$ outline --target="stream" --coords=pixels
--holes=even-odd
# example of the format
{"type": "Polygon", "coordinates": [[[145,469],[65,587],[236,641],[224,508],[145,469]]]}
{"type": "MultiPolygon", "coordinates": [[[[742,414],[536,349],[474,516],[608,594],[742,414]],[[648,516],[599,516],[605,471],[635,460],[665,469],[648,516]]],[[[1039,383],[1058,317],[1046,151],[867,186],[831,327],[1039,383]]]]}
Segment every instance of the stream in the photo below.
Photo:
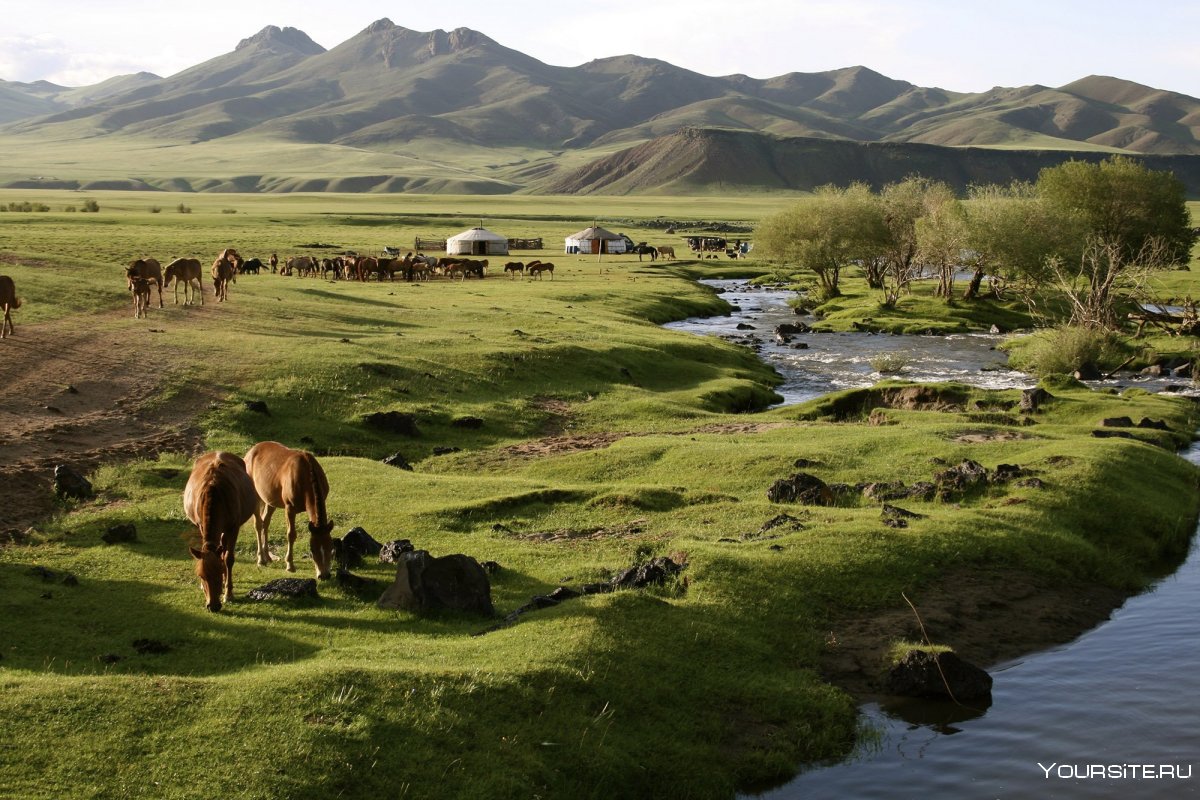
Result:
{"type": "MultiPolygon", "coordinates": [[[[1200,797],[1200,608],[1200,549],[1194,536],[1188,558],[1174,573],[1128,601],[1105,622],[1070,643],[990,667],[994,682],[990,708],[968,711],[953,704],[902,699],[864,704],[860,710],[864,734],[852,756],[833,764],[810,766],[785,785],[755,796],[767,800],[823,798],[1167,798],[1200,797]]],[[[724,299],[740,309],[729,317],[689,319],[666,327],[717,336],[753,346],[785,379],[777,391],[791,404],[837,389],[871,385],[883,377],[869,363],[881,353],[901,353],[909,362],[900,378],[923,381],[953,380],[989,388],[1031,387],[1033,379],[1004,365],[1004,354],[994,350],[1002,335],[915,336],[813,333],[794,336],[792,343],[808,344],[807,350],[774,343],[774,325],[801,320],[785,303],[792,293],[753,288],[740,281],[705,281],[724,291],[724,299]]],[[[1152,391],[1166,388],[1168,380],[1124,376],[1091,385],[1142,386],[1152,391]]],[[[1200,443],[1180,455],[1200,465],[1200,443]]]]}

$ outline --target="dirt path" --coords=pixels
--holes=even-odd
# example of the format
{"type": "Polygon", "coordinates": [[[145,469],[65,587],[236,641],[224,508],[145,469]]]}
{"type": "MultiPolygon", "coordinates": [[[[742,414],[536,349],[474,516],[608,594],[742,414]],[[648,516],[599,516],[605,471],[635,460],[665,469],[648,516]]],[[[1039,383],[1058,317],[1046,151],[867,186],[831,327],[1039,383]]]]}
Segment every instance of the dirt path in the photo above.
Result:
{"type": "Polygon", "coordinates": [[[31,325],[19,325],[16,336],[0,341],[0,542],[20,537],[21,532],[53,511],[52,474],[56,464],[67,464],[85,473],[103,463],[152,456],[162,451],[193,451],[200,446],[200,435],[192,423],[196,413],[212,398],[188,391],[169,403],[150,404],[161,393],[172,364],[177,362],[169,348],[156,342],[154,332],[139,333],[136,344],[107,324],[127,312],[122,311],[31,325]]]}

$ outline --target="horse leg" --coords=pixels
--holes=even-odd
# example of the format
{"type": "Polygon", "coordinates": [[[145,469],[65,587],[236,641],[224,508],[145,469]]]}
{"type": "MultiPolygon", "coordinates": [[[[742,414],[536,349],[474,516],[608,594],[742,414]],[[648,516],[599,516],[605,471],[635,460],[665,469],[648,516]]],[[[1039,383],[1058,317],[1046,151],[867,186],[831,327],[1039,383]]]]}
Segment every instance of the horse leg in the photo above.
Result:
{"type": "Polygon", "coordinates": [[[295,524],[296,510],[289,506],[285,508],[287,523],[287,548],[285,558],[286,571],[291,572],[295,572],[293,557],[294,544],[296,537],[296,529],[295,524]]]}
{"type": "Polygon", "coordinates": [[[163,291],[163,283],[161,277],[155,280],[158,290],[158,294],[160,302],[160,309],[164,308],[163,291]]]}
{"type": "Polygon", "coordinates": [[[223,558],[223,562],[225,570],[225,586],[223,602],[228,604],[233,598],[233,569],[235,561],[235,549],[231,547],[226,549],[223,558]]]}
{"type": "Polygon", "coordinates": [[[10,312],[10,304],[5,303],[3,309],[4,310],[3,319],[0,323],[0,338],[6,338],[12,331],[12,322],[10,312]]]}
{"type": "Polygon", "coordinates": [[[257,539],[257,562],[259,566],[265,566],[273,560],[270,554],[268,544],[268,529],[275,508],[264,503],[260,505],[259,513],[255,515],[255,527],[257,539]]]}

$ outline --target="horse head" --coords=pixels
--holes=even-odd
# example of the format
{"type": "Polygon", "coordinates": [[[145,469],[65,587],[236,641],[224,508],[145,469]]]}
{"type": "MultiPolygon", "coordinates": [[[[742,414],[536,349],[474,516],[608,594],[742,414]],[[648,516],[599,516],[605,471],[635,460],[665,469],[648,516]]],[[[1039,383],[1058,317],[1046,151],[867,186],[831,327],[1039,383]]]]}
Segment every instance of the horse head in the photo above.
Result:
{"type": "Polygon", "coordinates": [[[310,534],[310,548],[317,574],[319,579],[328,579],[330,575],[330,570],[334,555],[334,545],[331,533],[334,526],[331,521],[318,525],[310,521],[308,525],[310,534]]]}
{"type": "Polygon", "coordinates": [[[198,550],[194,547],[189,550],[196,561],[195,571],[200,580],[205,597],[205,605],[209,611],[218,612],[222,606],[221,598],[223,597],[226,572],[225,557],[225,547],[220,547],[215,551],[206,549],[198,550]]]}

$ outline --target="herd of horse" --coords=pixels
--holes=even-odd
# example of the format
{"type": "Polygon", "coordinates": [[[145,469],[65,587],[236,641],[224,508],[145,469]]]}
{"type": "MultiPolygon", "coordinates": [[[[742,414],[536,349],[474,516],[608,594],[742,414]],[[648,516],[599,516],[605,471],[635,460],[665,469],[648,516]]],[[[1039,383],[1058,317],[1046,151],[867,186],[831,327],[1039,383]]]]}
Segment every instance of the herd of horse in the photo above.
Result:
{"type": "Polygon", "coordinates": [[[307,513],[311,554],[318,579],[329,579],[334,558],[333,525],[325,508],[329,485],[322,467],[312,453],[287,447],[277,442],[261,442],[251,447],[244,458],[228,452],[213,450],[196,459],[183,493],[183,505],[186,516],[197,529],[199,545],[189,547],[208,611],[217,612],[233,598],[233,571],[237,541],[241,527],[253,518],[257,539],[256,555],[259,566],[265,566],[274,559],[268,548],[268,530],[275,509],[284,509],[287,522],[287,548],[284,561],[288,572],[295,572],[293,552],[296,535],[296,514],[307,513]]]}

